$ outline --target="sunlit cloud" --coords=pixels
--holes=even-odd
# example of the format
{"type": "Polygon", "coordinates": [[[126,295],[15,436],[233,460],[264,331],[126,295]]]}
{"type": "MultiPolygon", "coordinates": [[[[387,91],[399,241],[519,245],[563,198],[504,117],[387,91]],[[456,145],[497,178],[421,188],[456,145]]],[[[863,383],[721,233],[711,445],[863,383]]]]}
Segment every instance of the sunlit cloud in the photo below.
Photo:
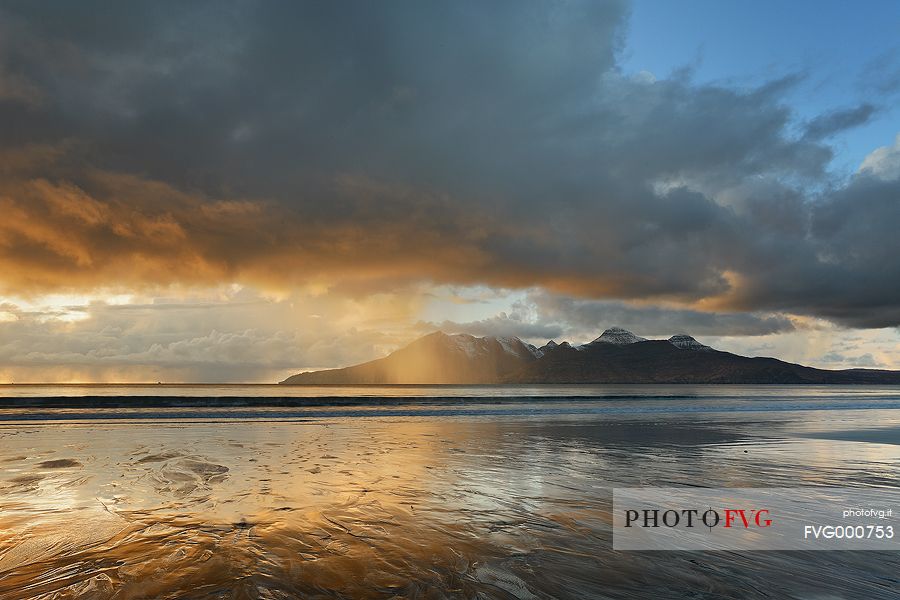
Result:
{"type": "Polygon", "coordinates": [[[840,136],[890,112],[878,96],[802,114],[791,103],[812,84],[801,72],[773,72],[752,84],[695,80],[689,67],[668,73],[624,69],[629,4],[613,2],[550,3],[524,10],[517,4],[358,5],[353,18],[329,5],[225,3],[226,7],[179,6],[160,12],[149,6],[103,6],[104,29],[85,25],[91,9],[57,6],[54,20],[35,2],[0,7],[0,342],[6,375],[55,368],[66,378],[275,378],[281,369],[339,365],[382,355],[430,328],[587,341],[608,325],[624,325],[651,335],[681,331],[718,338],[730,349],[753,349],[762,339],[776,351],[830,365],[897,364],[878,341],[856,353],[830,348],[842,328],[865,330],[900,326],[900,280],[898,142],[873,149],[854,172],[835,172],[840,136]],[[477,11],[481,28],[472,30],[471,15],[477,11]]]}

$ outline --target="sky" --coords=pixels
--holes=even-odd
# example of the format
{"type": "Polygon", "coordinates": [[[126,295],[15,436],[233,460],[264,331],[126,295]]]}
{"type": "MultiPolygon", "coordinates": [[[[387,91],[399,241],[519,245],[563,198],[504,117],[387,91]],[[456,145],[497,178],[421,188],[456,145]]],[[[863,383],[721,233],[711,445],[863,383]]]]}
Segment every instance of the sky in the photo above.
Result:
{"type": "Polygon", "coordinates": [[[148,381],[275,382],[296,371],[351,364],[379,357],[433,330],[587,343],[609,326],[624,326],[648,338],[686,332],[719,349],[831,368],[900,368],[900,4],[895,2],[579,1],[331,2],[37,2],[0,1],[0,382],[148,381]]]}

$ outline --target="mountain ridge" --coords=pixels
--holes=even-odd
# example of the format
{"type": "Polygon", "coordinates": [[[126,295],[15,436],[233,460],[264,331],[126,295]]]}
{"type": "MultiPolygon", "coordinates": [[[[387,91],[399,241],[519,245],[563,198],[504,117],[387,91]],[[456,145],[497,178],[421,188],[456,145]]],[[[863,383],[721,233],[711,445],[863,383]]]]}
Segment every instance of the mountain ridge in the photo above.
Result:
{"type": "Polygon", "coordinates": [[[847,384],[900,384],[900,371],[865,369],[827,370],[792,363],[769,357],[747,357],[714,349],[685,334],[677,334],[665,340],[646,339],[620,327],[611,327],[590,343],[578,346],[551,340],[539,348],[516,337],[474,336],[467,334],[448,334],[438,331],[426,335],[382,358],[347,367],[301,373],[289,377],[280,383],[285,385],[374,384],[466,384],[622,383],[847,384]]]}

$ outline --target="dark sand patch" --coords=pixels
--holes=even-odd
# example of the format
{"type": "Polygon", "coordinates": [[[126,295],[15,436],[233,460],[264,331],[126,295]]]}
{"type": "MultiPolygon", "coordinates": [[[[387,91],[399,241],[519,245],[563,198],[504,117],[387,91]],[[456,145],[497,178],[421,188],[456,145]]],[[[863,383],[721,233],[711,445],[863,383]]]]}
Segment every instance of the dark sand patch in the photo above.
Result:
{"type": "Polygon", "coordinates": [[[137,464],[142,464],[158,462],[162,462],[183,456],[183,453],[172,451],[148,455],[137,460],[137,464]]]}
{"type": "Polygon", "coordinates": [[[79,467],[83,466],[81,463],[73,459],[59,459],[55,460],[51,460],[42,462],[37,465],[38,468],[50,469],[79,467]]]}
{"type": "Polygon", "coordinates": [[[14,477],[8,480],[7,488],[11,490],[17,489],[24,490],[32,489],[38,486],[39,483],[44,479],[44,475],[29,473],[14,477]]]}

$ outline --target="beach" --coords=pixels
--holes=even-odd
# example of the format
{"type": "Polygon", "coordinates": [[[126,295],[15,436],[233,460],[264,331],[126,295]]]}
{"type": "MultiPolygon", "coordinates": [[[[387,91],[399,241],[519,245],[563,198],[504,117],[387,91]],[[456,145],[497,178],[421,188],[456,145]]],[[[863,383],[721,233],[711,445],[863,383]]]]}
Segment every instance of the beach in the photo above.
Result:
{"type": "Polygon", "coordinates": [[[399,397],[388,390],[372,390],[381,403],[319,401],[296,407],[210,406],[171,408],[8,408],[0,428],[0,595],[4,598],[457,598],[631,598],[896,597],[900,561],[895,552],[619,552],[612,550],[611,509],[613,487],[897,487],[900,482],[899,395],[887,390],[797,388],[795,392],[712,387],[673,397],[669,389],[642,386],[629,398],[619,390],[594,390],[595,399],[559,397],[544,401],[503,394],[451,399],[437,394],[399,397]]]}

